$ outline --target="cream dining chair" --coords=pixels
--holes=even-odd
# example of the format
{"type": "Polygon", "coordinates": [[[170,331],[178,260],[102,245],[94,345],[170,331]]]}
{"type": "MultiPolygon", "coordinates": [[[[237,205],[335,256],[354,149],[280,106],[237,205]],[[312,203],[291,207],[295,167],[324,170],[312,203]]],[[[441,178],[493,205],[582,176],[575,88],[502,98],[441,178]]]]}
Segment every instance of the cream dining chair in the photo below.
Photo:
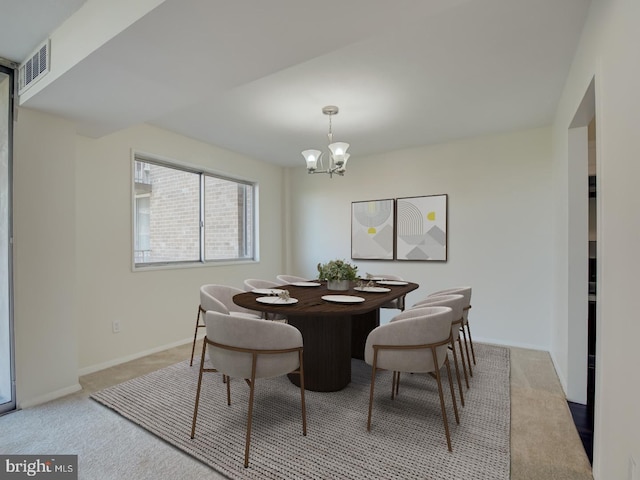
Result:
{"type": "Polygon", "coordinates": [[[393,371],[392,384],[392,400],[395,396],[397,375],[401,372],[422,373],[433,373],[437,383],[441,410],[448,449],[452,451],[451,442],[440,372],[441,367],[446,366],[456,423],[460,422],[448,358],[447,348],[451,340],[451,326],[453,315],[452,309],[447,307],[428,307],[419,309],[418,313],[412,312],[415,316],[399,319],[377,327],[368,335],[365,347],[365,362],[372,367],[367,430],[371,429],[372,410],[376,375],[379,369],[393,371]]]}
{"type": "MultiPolygon", "coordinates": [[[[405,295],[403,295],[380,306],[380,308],[389,309],[397,309],[401,311],[405,311],[405,295]]],[[[404,279],[398,275],[386,274],[367,274],[368,277],[387,280],[403,281],[404,279]]]]}
{"type": "Polygon", "coordinates": [[[459,391],[461,406],[465,405],[459,366],[458,358],[456,350],[456,344],[458,345],[465,379],[467,388],[469,388],[468,380],[464,357],[464,352],[460,338],[460,330],[463,319],[463,313],[465,302],[464,296],[460,295],[441,295],[427,298],[417,303],[403,314],[407,314],[413,311],[418,311],[423,308],[428,307],[440,306],[452,308],[453,316],[451,331],[452,337],[450,347],[453,353],[454,365],[459,391]]]}
{"type": "Polygon", "coordinates": [[[284,284],[291,284],[297,282],[302,282],[309,281],[305,278],[301,277],[292,275],[281,274],[276,277],[278,281],[282,282],[284,284]]]}
{"type": "Polygon", "coordinates": [[[237,288],[229,286],[216,284],[209,284],[200,286],[200,303],[198,307],[190,364],[192,367],[197,339],[198,330],[205,327],[202,315],[207,311],[214,311],[226,314],[234,313],[233,314],[250,318],[261,319],[260,314],[239,306],[234,303],[232,299],[234,295],[245,292],[237,288]]]}
{"type": "MultiPolygon", "coordinates": [[[[205,315],[206,333],[202,351],[191,433],[191,438],[194,439],[203,376],[203,372],[219,372],[227,379],[226,384],[227,405],[231,405],[231,383],[233,379],[244,379],[250,388],[245,438],[244,467],[248,468],[255,386],[257,379],[265,379],[293,373],[299,375],[302,419],[302,433],[306,437],[306,414],[303,365],[303,340],[300,331],[290,325],[274,322],[267,322],[240,316],[208,311],[205,315]],[[208,356],[209,368],[205,368],[205,363],[208,356]]],[[[206,428],[216,428],[208,424],[206,428]]]]}
{"type": "MultiPolygon", "coordinates": [[[[244,285],[246,290],[251,291],[255,289],[280,289],[282,284],[268,280],[258,279],[251,278],[253,279],[244,279],[244,285]]],[[[286,321],[286,316],[279,314],[270,314],[266,312],[263,312],[263,316],[262,318],[270,320],[286,321]]]]}
{"type": "Polygon", "coordinates": [[[279,283],[268,280],[256,279],[245,279],[244,282],[245,289],[248,291],[252,291],[254,289],[279,289],[282,285],[282,283],[279,283]]]}
{"type": "Polygon", "coordinates": [[[473,377],[473,373],[471,363],[471,359],[473,359],[473,364],[476,365],[476,360],[474,348],[470,330],[468,317],[471,306],[471,301],[472,287],[468,286],[464,286],[460,287],[455,287],[442,290],[431,293],[427,298],[442,295],[459,294],[465,296],[465,305],[463,319],[463,323],[460,329],[462,334],[465,346],[469,375],[473,377]],[[469,354],[469,345],[471,349],[471,354],[469,354]]]}

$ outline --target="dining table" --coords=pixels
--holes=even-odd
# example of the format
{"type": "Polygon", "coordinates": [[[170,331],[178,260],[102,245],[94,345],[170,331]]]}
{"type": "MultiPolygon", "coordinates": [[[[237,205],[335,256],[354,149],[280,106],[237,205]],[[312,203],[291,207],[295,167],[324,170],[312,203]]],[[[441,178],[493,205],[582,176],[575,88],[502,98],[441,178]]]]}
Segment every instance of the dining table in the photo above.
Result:
{"type": "MultiPolygon", "coordinates": [[[[351,358],[364,360],[364,350],[368,334],[380,324],[380,308],[391,301],[405,295],[419,287],[417,283],[402,281],[351,281],[347,291],[328,290],[326,281],[311,280],[284,285],[271,289],[258,289],[235,295],[232,300],[239,306],[256,311],[285,316],[287,323],[297,328],[302,333],[304,346],[303,353],[304,383],[305,389],[323,392],[340,391],[351,382],[351,358]]],[[[288,375],[291,382],[299,386],[299,375],[288,375]]]]}

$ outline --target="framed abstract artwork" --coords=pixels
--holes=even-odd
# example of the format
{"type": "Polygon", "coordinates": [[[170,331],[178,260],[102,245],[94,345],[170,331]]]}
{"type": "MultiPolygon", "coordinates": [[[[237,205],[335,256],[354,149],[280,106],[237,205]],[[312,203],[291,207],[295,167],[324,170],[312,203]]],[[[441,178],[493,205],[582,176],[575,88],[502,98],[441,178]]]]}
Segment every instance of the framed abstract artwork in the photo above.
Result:
{"type": "Polygon", "coordinates": [[[352,202],[351,245],[351,259],[394,260],[394,226],[395,212],[393,199],[352,202]]]}
{"type": "Polygon", "coordinates": [[[438,195],[400,198],[396,199],[396,234],[395,238],[396,250],[395,259],[400,260],[423,261],[447,261],[447,202],[448,198],[446,194],[438,195]]]}

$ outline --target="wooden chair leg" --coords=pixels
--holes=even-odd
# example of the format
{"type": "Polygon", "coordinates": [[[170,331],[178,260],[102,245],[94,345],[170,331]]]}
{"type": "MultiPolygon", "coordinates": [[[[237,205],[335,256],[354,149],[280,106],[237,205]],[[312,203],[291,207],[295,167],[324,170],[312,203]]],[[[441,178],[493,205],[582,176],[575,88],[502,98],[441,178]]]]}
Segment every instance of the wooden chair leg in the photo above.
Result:
{"type": "Polygon", "coordinates": [[[466,325],[467,331],[469,338],[469,342],[471,347],[471,351],[473,359],[473,364],[476,365],[476,360],[473,343],[470,331],[470,329],[468,321],[467,321],[466,325]]]}
{"type": "Polygon", "coordinates": [[[207,342],[205,336],[205,340],[203,343],[202,356],[201,356],[199,376],[197,390],[192,423],[191,438],[192,440],[195,435],[196,422],[199,404],[199,400],[201,391],[201,387],[202,379],[204,368],[204,362],[207,342]]]}
{"type": "Polygon", "coordinates": [[[457,425],[460,423],[459,414],[457,407],[457,403],[456,401],[454,388],[452,379],[450,366],[448,358],[448,354],[445,359],[445,363],[447,371],[449,384],[452,398],[452,401],[457,425]]]}
{"type": "Polygon", "coordinates": [[[461,404],[464,408],[465,403],[464,398],[462,387],[461,379],[459,370],[459,366],[455,347],[455,343],[453,339],[451,341],[451,346],[453,354],[455,370],[458,384],[461,402],[461,404]]]}
{"type": "Polygon", "coordinates": [[[393,400],[398,396],[400,379],[401,372],[397,371],[394,371],[392,380],[391,399],[393,400]]]}
{"type": "Polygon", "coordinates": [[[248,411],[247,420],[247,424],[246,437],[245,448],[244,467],[247,468],[249,463],[249,456],[250,442],[252,422],[252,415],[254,396],[255,382],[255,378],[257,358],[257,354],[253,352],[252,367],[252,377],[250,380],[250,391],[248,411]]]}
{"type": "Polygon", "coordinates": [[[391,399],[394,400],[395,396],[396,383],[397,371],[393,371],[392,377],[391,394],[391,399]]]}
{"type": "MultiPolygon", "coordinates": [[[[438,370],[436,366],[435,374],[437,382],[440,400],[441,411],[444,425],[448,448],[449,451],[452,451],[448,422],[444,400],[444,398],[441,380],[439,369],[438,370]]],[[[434,365],[438,365],[436,353],[434,348],[431,348],[433,357],[434,365]]]]}
{"type": "Polygon", "coordinates": [[[464,355],[464,351],[462,346],[462,342],[459,336],[457,340],[457,341],[460,353],[461,361],[467,389],[469,389],[469,382],[467,372],[466,364],[464,355]]]}
{"type": "Polygon", "coordinates": [[[369,408],[368,413],[367,427],[367,431],[370,431],[371,423],[372,411],[372,407],[374,392],[374,388],[377,366],[376,368],[377,362],[377,349],[374,348],[374,356],[372,368],[372,374],[370,390],[369,408]]]}
{"type": "Polygon", "coordinates": [[[197,338],[198,328],[200,328],[200,317],[202,309],[202,308],[199,304],[198,309],[198,311],[196,320],[192,350],[190,362],[190,366],[192,366],[197,338]]]}
{"type": "Polygon", "coordinates": [[[301,404],[302,413],[303,429],[303,436],[306,436],[307,430],[306,416],[305,393],[304,381],[303,358],[303,354],[302,349],[299,353],[299,374],[300,382],[301,404]]]}
{"type": "Polygon", "coordinates": [[[468,367],[469,373],[470,376],[473,377],[473,375],[471,363],[471,358],[469,354],[468,341],[467,343],[466,332],[465,330],[464,325],[460,328],[464,341],[464,343],[467,360],[468,367]]]}

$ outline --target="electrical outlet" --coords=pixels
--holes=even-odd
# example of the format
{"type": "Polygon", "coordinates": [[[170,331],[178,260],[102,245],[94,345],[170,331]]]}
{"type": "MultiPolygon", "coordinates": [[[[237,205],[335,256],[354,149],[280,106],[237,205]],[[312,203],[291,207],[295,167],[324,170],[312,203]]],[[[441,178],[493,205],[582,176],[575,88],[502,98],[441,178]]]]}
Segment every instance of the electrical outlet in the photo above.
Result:
{"type": "Polygon", "coordinates": [[[120,331],[120,321],[116,321],[118,320],[112,322],[112,332],[115,333],[119,333],[120,331]]]}

